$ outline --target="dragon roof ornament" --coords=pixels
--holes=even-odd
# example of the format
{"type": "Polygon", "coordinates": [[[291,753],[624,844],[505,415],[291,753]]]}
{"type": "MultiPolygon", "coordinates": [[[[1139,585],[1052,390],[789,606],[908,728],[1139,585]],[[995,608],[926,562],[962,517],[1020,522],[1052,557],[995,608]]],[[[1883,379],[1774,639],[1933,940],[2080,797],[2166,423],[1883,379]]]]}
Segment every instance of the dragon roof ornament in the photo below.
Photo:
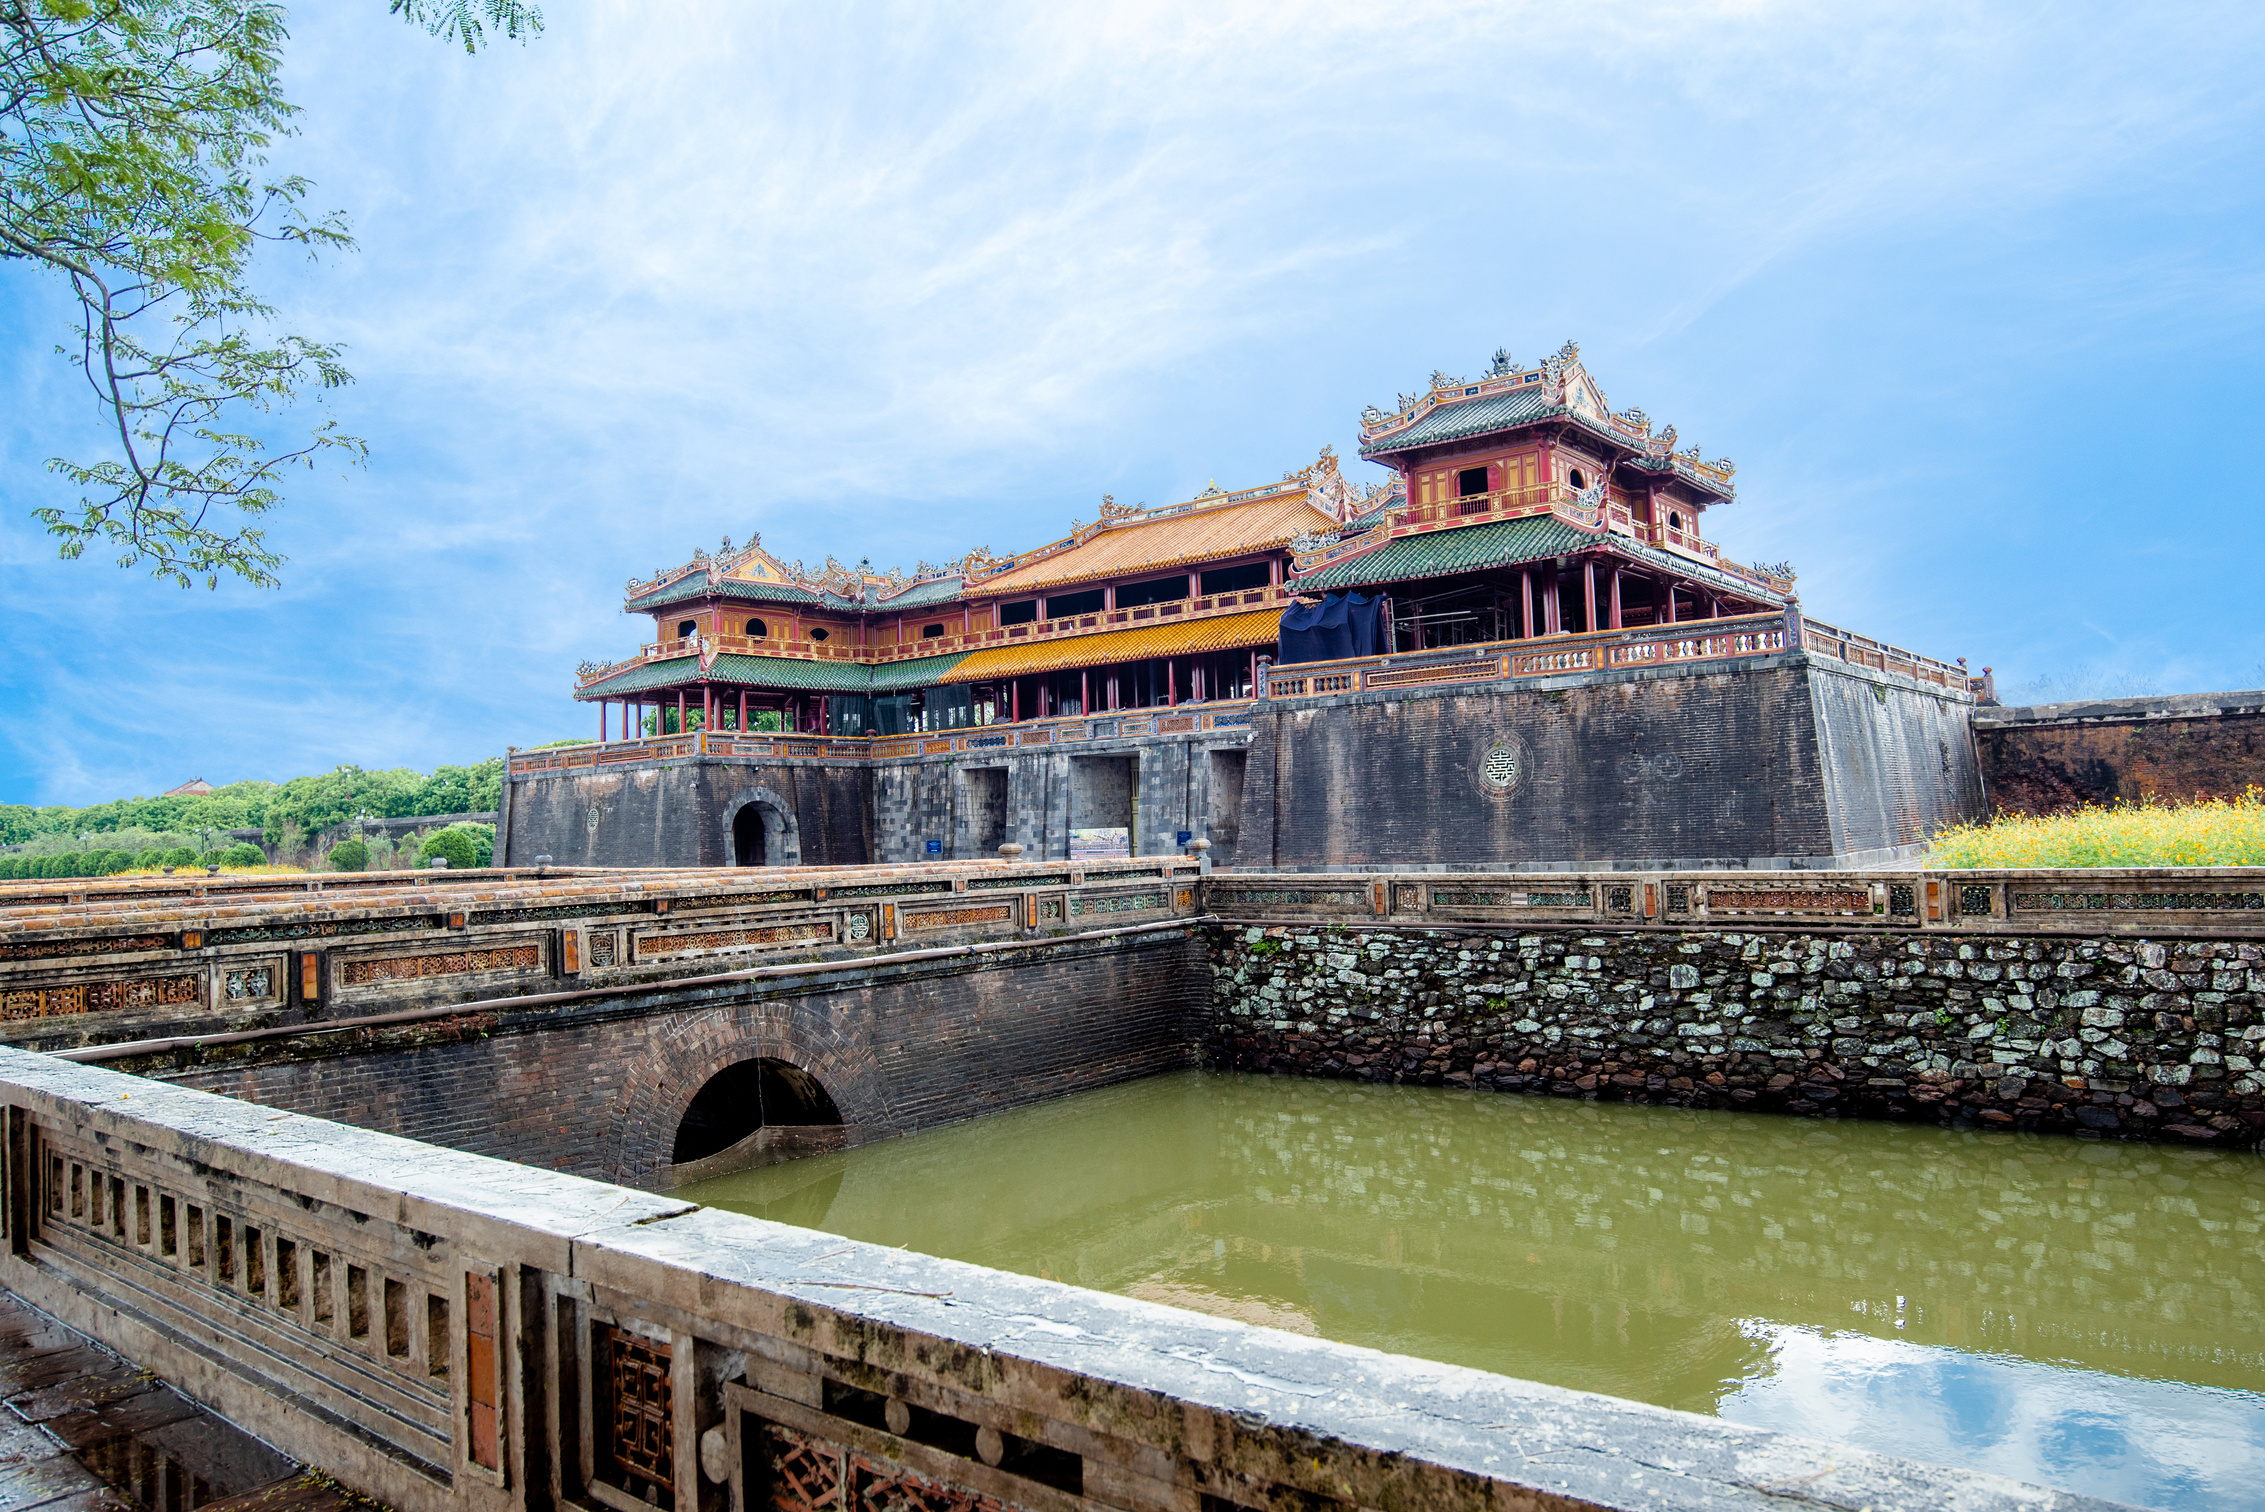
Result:
{"type": "Polygon", "coordinates": [[[1427,387],[1413,395],[1400,393],[1390,413],[1372,403],[1361,411],[1363,449],[1392,437],[1442,407],[1519,390],[1535,389],[1543,407],[1534,419],[1568,416],[1631,450],[1650,465],[1688,474],[1694,481],[1728,491],[1736,468],[1730,459],[1703,460],[1695,445],[1678,452],[1674,426],[1653,434],[1651,418],[1636,407],[1614,414],[1583,362],[1576,342],[1569,340],[1534,367],[1519,365],[1506,348],[1498,348],[1486,370],[1476,380],[1461,379],[1435,369],[1427,387]]]}

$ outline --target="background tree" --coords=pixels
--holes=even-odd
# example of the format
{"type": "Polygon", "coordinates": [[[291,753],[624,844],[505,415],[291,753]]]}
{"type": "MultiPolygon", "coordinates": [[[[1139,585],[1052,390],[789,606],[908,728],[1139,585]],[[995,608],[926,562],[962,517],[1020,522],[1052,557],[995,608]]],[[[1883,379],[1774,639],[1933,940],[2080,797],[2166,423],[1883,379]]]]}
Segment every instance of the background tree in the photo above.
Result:
{"type": "MultiPolygon", "coordinates": [[[[63,279],[79,305],[71,342],[57,349],[79,368],[100,411],[106,444],[83,459],[52,457],[47,466],[81,492],[76,506],[34,509],[68,560],[95,544],[182,587],[232,574],[258,586],[276,586],[281,562],[257,522],[280,504],[283,473],[327,455],[358,463],[367,444],[323,419],[296,444],[276,451],[258,431],[263,413],[351,381],[338,345],[273,330],[275,312],[250,287],[252,260],[263,242],[318,255],[352,248],[342,215],[303,213],[308,181],[267,172],[268,151],[298,113],[279,90],[284,10],[263,0],[0,0],[0,258],[25,260],[63,279]]],[[[391,0],[391,11],[475,52],[491,28],[515,39],[540,31],[540,12],[516,0],[391,0]]]]}

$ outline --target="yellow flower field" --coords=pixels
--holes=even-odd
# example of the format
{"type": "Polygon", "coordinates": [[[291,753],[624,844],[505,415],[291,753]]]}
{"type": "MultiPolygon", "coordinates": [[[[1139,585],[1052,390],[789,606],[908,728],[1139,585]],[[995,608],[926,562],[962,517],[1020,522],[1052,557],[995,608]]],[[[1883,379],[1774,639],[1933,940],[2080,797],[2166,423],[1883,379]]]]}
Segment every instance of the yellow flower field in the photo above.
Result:
{"type": "Polygon", "coordinates": [[[2198,866],[2265,866],[2265,790],[2252,785],[2241,797],[2184,803],[2126,802],[2043,818],[2009,814],[1982,824],[1955,826],[1935,836],[1926,865],[1943,868],[2059,868],[2198,866]]]}

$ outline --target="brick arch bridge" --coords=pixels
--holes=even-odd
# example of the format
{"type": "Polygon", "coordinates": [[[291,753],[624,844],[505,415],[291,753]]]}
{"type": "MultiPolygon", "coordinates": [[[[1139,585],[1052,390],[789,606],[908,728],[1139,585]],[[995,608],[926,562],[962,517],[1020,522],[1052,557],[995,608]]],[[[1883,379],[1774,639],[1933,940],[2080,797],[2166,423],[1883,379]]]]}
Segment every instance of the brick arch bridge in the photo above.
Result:
{"type": "Polygon", "coordinates": [[[914,1131],[1194,1062],[1210,985],[1204,947],[1190,930],[1169,929],[1114,937],[1036,941],[1014,952],[880,965],[845,960],[837,971],[720,985],[664,984],[631,996],[461,1016],[314,1038],[270,1040],[218,1062],[114,1061],[117,1067],[269,1105],[501,1158],[654,1189],[669,1183],[676,1132],[692,1099],[713,1074],[744,1059],[773,1056],[815,1075],[858,1140],[914,1131]]]}

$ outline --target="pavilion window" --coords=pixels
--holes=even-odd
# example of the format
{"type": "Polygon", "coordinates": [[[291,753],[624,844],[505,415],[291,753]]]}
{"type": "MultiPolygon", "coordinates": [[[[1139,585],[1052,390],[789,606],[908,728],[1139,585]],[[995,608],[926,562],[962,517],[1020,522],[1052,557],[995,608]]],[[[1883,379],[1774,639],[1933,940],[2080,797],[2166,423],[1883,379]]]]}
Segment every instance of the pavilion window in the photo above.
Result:
{"type": "Polygon", "coordinates": [[[830,631],[822,627],[813,627],[809,632],[809,638],[814,642],[824,642],[830,639],[830,631]]]}
{"type": "Polygon", "coordinates": [[[1206,596],[1263,588],[1270,585],[1272,567],[1270,562],[1262,561],[1243,565],[1204,571],[1200,574],[1200,592],[1206,596]]]}
{"type": "Polygon", "coordinates": [[[1576,492],[1585,491],[1588,486],[1584,472],[1578,467],[1570,469],[1568,476],[1568,481],[1570,485],[1576,492]]]}
{"type": "Polygon", "coordinates": [[[1488,490],[1487,481],[1488,469],[1482,466],[1461,470],[1457,476],[1457,497],[1467,498],[1486,494],[1488,490]]]}
{"type": "Polygon", "coordinates": [[[1075,593],[1051,596],[1045,602],[1047,619],[1057,619],[1100,612],[1104,608],[1105,592],[1100,588],[1075,593]]]}
{"type": "Polygon", "coordinates": [[[1115,602],[1118,608],[1135,607],[1184,600],[1188,597],[1189,587],[1188,579],[1183,573],[1120,586],[1116,590],[1115,602]]]}
{"type": "Polygon", "coordinates": [[[921,639],[941,638],[946,634],[946,626],[940,622],[923,626],[921,632],[921,639]]]}
{"type": "Polygon", "coordinates": [[[768,637],[769,631],[765,621],[760,618],[751,618],[746,621],[745,635],[751,639],[764,639],[768,637]]]}
{"type": "Polygon", "coordinates": [[[693,637],[698,631],[698,621],[689,619],[680,622],[676,628],[677,638],[681,639],[693,637]]]}
{"type": "Polygon", "coordinates": [[[1001,625],[1009,626],[1033,623],[1038,619],[1039,600],[1032,599],[1001,605],[1001,625]]]}

